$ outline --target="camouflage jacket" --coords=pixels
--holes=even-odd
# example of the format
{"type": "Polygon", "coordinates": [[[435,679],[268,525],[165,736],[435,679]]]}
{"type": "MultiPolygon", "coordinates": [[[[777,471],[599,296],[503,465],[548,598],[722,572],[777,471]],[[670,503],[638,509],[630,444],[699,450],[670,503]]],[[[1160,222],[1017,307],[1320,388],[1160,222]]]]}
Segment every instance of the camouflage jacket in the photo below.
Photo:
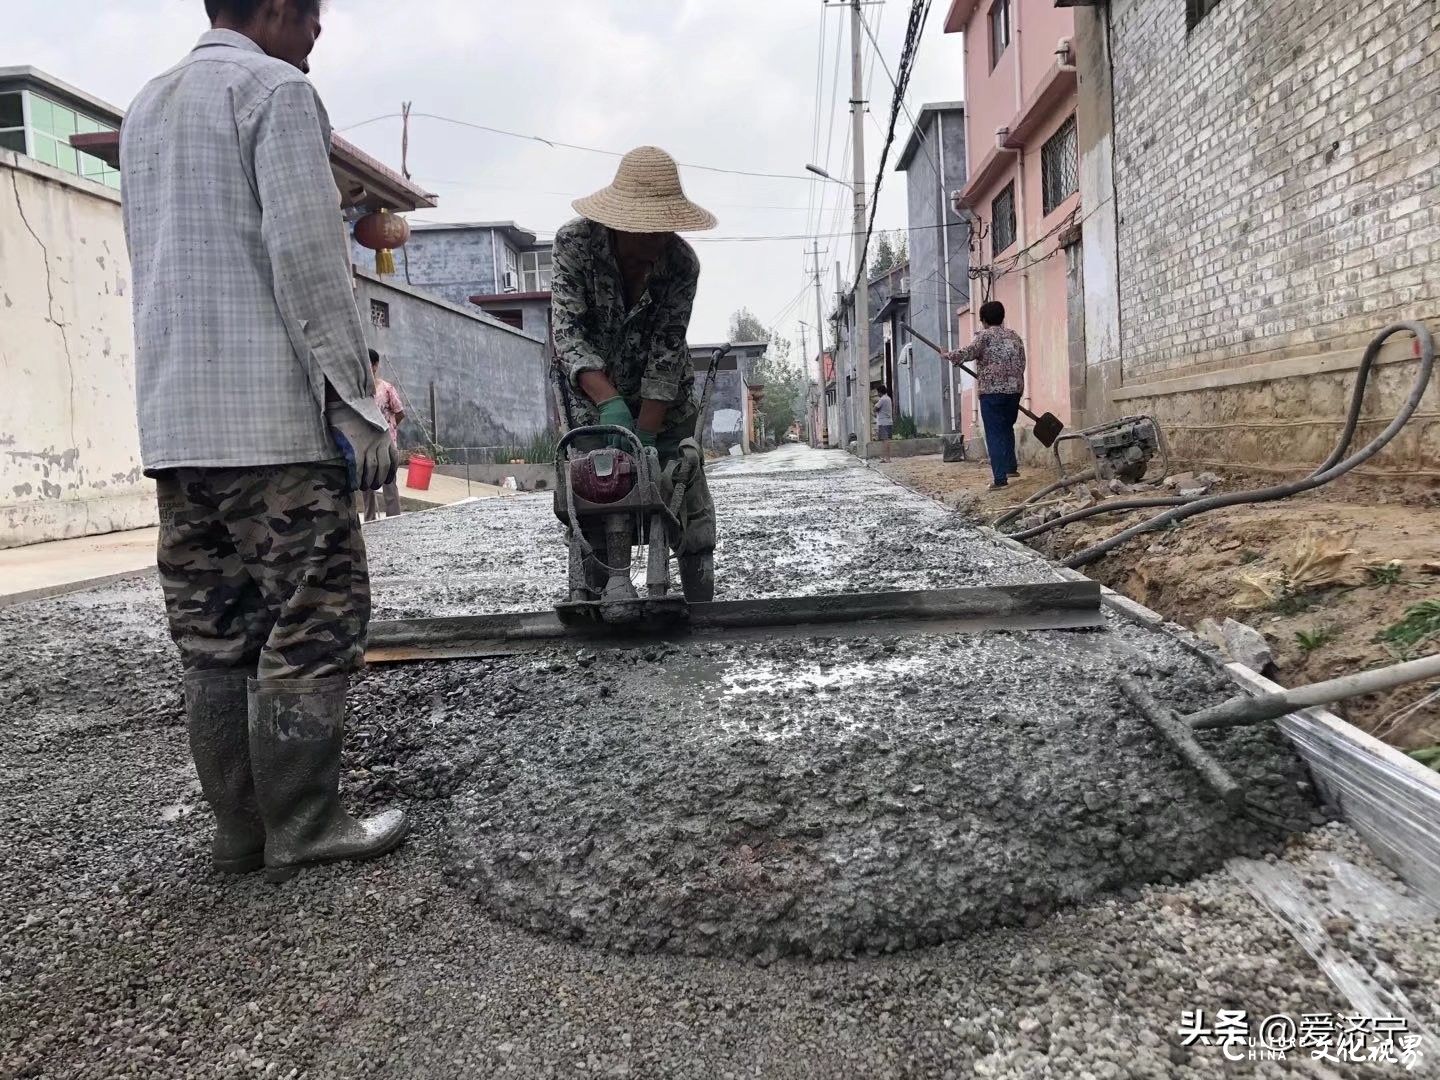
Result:
{"type": "Polygon", "coordinates": [[[693,395],[694,371],[687,343],[687,331],[699,278],[699,261],[690,245],[677,236],[661,256],[652,273],[646,294],[627,312],[622,279],[607,227],[580,217],[561,227],[554,238],[552,284],[553,333],[557,358],[576,393],[574,398],[583,415],[591,412],[589,399],[579,390],[579,375],[590,370],[604,371],[622,397],[632,403],[642,399],[680,404],[689,402],[693,395]]]}

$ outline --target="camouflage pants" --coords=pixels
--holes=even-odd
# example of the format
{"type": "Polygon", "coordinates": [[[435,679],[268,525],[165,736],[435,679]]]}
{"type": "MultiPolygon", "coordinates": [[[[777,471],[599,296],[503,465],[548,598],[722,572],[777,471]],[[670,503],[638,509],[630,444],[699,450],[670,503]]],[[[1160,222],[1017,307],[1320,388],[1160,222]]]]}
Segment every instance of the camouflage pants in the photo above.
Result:
{"type": "Polygon", "coordinates": [[[318,678],[353,672],[361,668],[370,610],[368,570],[360,525],[343,466],[317,463],[240,468],[180,468],[157,476],[160,523],[158,566],[171,631],[187,671],[226,669],[255,670],[261,679],[318,678]]]}

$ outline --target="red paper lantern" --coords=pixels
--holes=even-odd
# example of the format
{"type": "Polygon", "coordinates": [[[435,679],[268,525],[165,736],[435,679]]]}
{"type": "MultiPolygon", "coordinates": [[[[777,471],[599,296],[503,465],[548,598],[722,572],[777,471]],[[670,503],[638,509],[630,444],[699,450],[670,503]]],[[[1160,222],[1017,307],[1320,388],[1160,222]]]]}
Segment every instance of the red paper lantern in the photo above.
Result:
{"type": "Polygon", "coordinates": [[[403,246],[410,236],[410,227],[405,219],[383,209],[360,218],[355,224],[354,235],[356,241],[366,248],[376,251],[376,272],[381,275],[393,275],[396,271],[393,250],[403,246]]]}

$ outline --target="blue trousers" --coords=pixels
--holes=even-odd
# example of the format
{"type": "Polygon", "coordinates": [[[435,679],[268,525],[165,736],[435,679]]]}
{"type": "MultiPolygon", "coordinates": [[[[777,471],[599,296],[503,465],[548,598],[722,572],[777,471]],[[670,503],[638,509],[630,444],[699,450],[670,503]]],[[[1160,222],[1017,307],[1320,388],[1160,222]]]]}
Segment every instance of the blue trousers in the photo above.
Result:
{"type": "Polygon", "coordinates": [[[1018,471],[1018,462],[1016,457],[1014,427],[1018,419],[1021,394],[980,394],[979,399],[981,415],[985,433],[986,444],[994,482],[999,485],[1006,485],[1008,474],[1018,471]]]}

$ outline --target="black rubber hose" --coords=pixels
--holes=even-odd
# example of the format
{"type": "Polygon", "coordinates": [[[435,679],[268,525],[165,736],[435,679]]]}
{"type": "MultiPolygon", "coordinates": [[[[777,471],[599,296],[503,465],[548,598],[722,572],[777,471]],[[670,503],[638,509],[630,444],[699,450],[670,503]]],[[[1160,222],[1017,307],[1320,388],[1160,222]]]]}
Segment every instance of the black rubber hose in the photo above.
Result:
{"type": "MultiPolygon", "coordinates": [[[[1394,323],[1381,331],[1369,344],[1360,364],[1344,429],[1333,451],[1323,464],[1304,479],[1265,488],[1201,498],[1170,509],[1145,521],[1125,529],[1101,542],[1068,558],[1062,565],[1071,569],[1087,566],[1134,537],[1211,510],[1237,505],[1277,501],[1327,484],[1369,460],[1393,440],[1419,407],[1431,379],[1434,365],[1434,344],[1429,330],[1419,322],[1394,323]],[[1393,420],[1376,438],[1354,454],[1346,456],[1357,428],[1369,377],[1381,350],[1390,337],[1402,331],[1410,332],[1420,345],[1420,364],[1410,394],[1393,420]]],[[[1090,511],[1104,511],[1103,505],[1090,511]]]]}

